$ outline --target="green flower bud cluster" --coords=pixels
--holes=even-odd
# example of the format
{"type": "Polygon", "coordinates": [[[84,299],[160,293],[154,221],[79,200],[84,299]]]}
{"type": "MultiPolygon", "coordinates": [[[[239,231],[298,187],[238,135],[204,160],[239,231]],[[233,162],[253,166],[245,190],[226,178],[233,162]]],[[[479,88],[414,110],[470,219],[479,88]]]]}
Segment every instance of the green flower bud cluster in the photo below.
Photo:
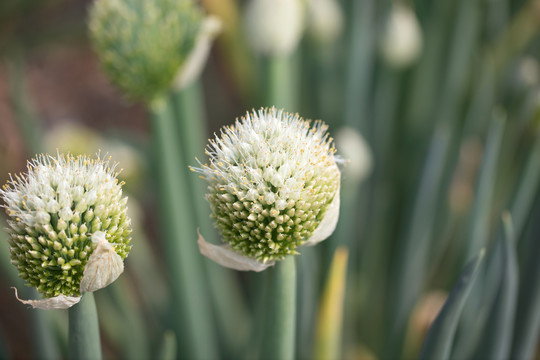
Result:
{"type": "Polygon", "coordinates": [[[221,136],[212,140],[206,150],[210,163],[191,170],[200,172],[209,183],[207,197],[215,220],[224,242],[230,245],[231,249],[245,256],[264,262],[281,259],[288,255],[297,254],[296,248],[307,241],[321,222],[339,189],[340,174],[334,158],[335,150],[327,133],[327,126],[319,121],[312,126],[297,115],[287,113],[271,108],[248,114],[234,125],[222,129],[221,136]]]}
{"type": "Polygon", "coordinates": [[[138,0],[96,0],[91,10],[89,24],[92,41],[104,70],[112,82],[126,93],[129,97],[150,102],[166,92],[171,86],[177,74],[193,47],[203,18],[203,13],[192,0],[158,0],[154,1],[138,0]]]}
{"type": "Polygon", "coordinates": [[[116,179],[115,166],[110,167],[108,161],[84,157],[40,155],[28,163],[28,174],[19,176],[15,174],[0,192],[0,196],[4,199],[6,212],[9,217],[8,224],[11,263],[17,267],[20,277],[25,280],[27,285],[35,287],[44,297],[67,296],[80,296],[80,284],[86,264],[96,245],[90,237],[99,230],[106,234],[106,239],[113,247],[116,253],[123,259],[127,256],[130,250],[131,221],[127,215],[127,197],[122,197],[121,183],[116,179]]]}

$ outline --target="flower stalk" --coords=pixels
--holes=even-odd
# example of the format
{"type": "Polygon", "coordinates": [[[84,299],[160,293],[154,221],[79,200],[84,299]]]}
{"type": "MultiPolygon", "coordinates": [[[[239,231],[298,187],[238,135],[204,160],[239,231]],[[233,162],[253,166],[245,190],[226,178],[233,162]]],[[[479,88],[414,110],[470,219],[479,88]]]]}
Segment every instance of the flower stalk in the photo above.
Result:
{"type": "Polygon", "coordinates": [[[74,360],[99,360],[102,358],[98,319],[96,306],[93,293],[90,292],[85,294],[78,303],[69,309],[69,359],[74,360]]]}
{"type": "Polygon", "coordinates": [[[164,243],[167,260],[175,310],[175,324],[179,340],[185,339],[185,343],[179,343],[183,348],[187,348],[191,357],[199,359],[213,359],[217,357],[216,351],[213,340],[213,334],[210,324],[210,313],[203,285],[203,269],[195,254],[197,253],[196,244],[192,241],[193,237],[189,230],[193,228],[193,215],[191,210],[187,184],[184,173],[181,168],[181,149],[177,140],[173,109],[170,99],[168,98],[154,103],[151,108],[157,171],[162,209],[162,221],[164,229],[164,243]]]}
{"type": "MultiPolygon", "coordinates": [[[[210,285],[208,290],[212,300],[212,305],[215,310],[217,323],[220,335],[226,339],[224,343],[228,354],[235,357],[241,349],[242,343],[246,336],[249,325],[249,319],[244,308],[244,303],[237,284],[230,271],[226,271],[210,262],[203,262],[202,266],[208,273],[207,277],[210,285]]],[[[178,136],[181,140],[182,154],[195,154],[199,159],[205,155],[203,150],[206,138],[205,118],[202,83],[197,80],[182,89],[175,89],[171,94],[171,98],[174,103],[176,120],[179,126],[178,136]]],[[[189,177],[190,203],[194,210],[197,226],[205,232],[207,238],[211,242],[217,242],[217,232],[212,230],[212,222],[208,213],[208,205],[204,200],[206,185],[193,176],[189,177]]]]}
{"type": "Polygon", "coordinates": [[[296,309],[296,269],[294,256],[288,256],[284,260],[280,261],[272,268],[268,270],[268,305],[265,311],[267,315],[265,333],[262,347],[263,351],[261,357],[265,359],[275,359],[290,360],[294,359],[295,351],[296,309]]]}
{"type": "Polygon", "coordinates": [[[276,106],[279,108],[291,108],[294,102],[294,89],[292,72],[292,59],[290,56],[286,56],[272,55],[274,56],[263,57],[261,60],[262,72],[264,87],[264,103],[268,106],[276,106]]]}

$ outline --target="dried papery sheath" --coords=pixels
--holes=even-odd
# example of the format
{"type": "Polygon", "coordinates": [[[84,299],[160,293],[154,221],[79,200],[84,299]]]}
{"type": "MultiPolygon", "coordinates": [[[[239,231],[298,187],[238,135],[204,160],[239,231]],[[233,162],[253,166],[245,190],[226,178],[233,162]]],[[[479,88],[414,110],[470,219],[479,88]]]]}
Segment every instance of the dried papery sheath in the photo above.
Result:
{"type": "Polygon", "coordinates": [[[209,244],[199,235],[199,246],[202,253],[222,265],[239,270],[249,270],[260,271],[288,255],[298,254],[297,248],[302,245],[313,245],[327,238],[335,229],[339,212],[340,173],[334,157],[335,150],[327,133],[327,126],[318,120],[312,125],[298,116],[272,108],[249,113],[233,125],[223,128],[220,135],[210,142],[206,152],[210,162],[192,170],[199,172],[209,183],[207,196],[217,227],[225,244],[220,246],[209,244]]]}
{"type": "Polygon", "coordinates": [[[16,299],[23,304],[30,305],[34,308],[45,310],[60,309],[66,309],[76,304],[81,300],[81,296],[73,297],[62,295],[58,295],[58,296],[41,300],[24,300],[19,298],[17,288],[13,287],[15,294],[16,299]]]}
{"type": "Polygon", "coordinates": [[[124,270],[123,260],[116,252],[112,244],[107,241],[104,233],[100,231],[93,234],[92,237],[92,241],[95,245],[95,249],[90,256],[84,270],[80,285],[80,289],[81,293],[86,292],[92,292],[102,288],[114,282],[124,270]]]}
{"type": "Polygon", "coordinates": [[[264,270],[269,267],[275,265],[274,261],[261,262],[254,259],[251,259],[233,250],[227,245],[216,245],[206,242],[199,232],[198,234],[198,244],[201,254],[213,260],[222,266],[242,271],[254,271],[259,272],[264,270]]]}
{"type": "Polygon", "coordinates": [[[33,286],[44,296],[44,300],[30,300],[25,302],[35,307],[46,308],[57,308],[72,306],[74,299],[81,296],[81,291],[94,291],[114,281],[123,268],[123,261],[130,249],[130,220],[127,215],[127,198],[122,196],[121,184],[116,178],[115,166],[99,158],[93,159],[83,156],[59,155],[55,157],[48,155],[40,155],[28,163],[28,173],[24,175],[15,175],[0,191],[8,217],[10,254],[12,264],[16,266],[20,276],[28,286],[33,286]],[[81,281],[91,277],[95,279],[81,281]]]}

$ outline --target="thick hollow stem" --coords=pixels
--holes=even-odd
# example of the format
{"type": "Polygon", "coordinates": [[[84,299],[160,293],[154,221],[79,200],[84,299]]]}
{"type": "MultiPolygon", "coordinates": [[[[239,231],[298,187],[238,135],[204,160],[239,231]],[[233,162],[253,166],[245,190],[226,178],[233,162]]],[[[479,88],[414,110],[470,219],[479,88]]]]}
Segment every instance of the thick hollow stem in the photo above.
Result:
{"type": "MultiPolygon", "coordinates": [[[[245,311],[245,305],[232,271],[224,268],[210,261],[202,263],[208,275],[209,291],[216,316],[217,326],[221,335],[224,339],[225,351],[232,356],[240,351],[244,339],[248,336],[249,320],[245,311]]],[[[182,153],[187,155],[184,161],[188,164],[196,165],[195,157],[204,162],[205,156],[204,149],[207,138],[202,85],[199,80],[182,90],[173,91],[172,97],[175,107],[176,120],[179,126],[178,132],[182,153]]],[[[210,207],[204,197],[208,186],[196,176],[189,174],[188,181],[190,199],[196,224],[207,241],[217,243],[217,234],[210,217],[210,207]]]]}
{"type": "Polygon", "coordinates": [[[190,358],[199,359],[213,359],[217,357],[213,330],[211,326],[211,313],[209,309],[208,298],[204,286],[204,275],[199,253],[196,244],[196,231],[193,211],[190,205],[189,191],[185,172],[182,167],[184,163],[177,135],[172,105],[169,98],[153,104],[152,108],[155,154],[159,193],[161,202],[161,220],[164,230],[164,244],[174,303],[174,315],[175,325],[179,339],[179,347],[186,348],[190,358]]]}
{"type": "Polygon", "coordinates": [[[96,306],[93,293],[85,293],[79,302],[69,309],[69,359],[75,360],[79,359],[98,360],[102,358],[100,340],[98,319],[96,306]]]}
{"type": "Polygon", "coordinates": [[[268,285],[270,290],[267,292],[268,300],[268,307],[265,309],[266,313],[266,332],[263,343],[261,358],[266,359],[292,360],[294,358],[295,350],[296,295],[296,272],[294,256],[288,256],[283,260],[276,263],[275,267],[268,269],[269,273],[268,285]]]}
{"type": "Polygon", "coordinates": [[[262,67],[264,86],[265,86],[264,101],[263,100],[265,106],[275,106],[278,108],[285,108],[292,112],[291,108],[295,102],[294,96],[295,96],[293,88],[294,88],[291,71],[291,58],[284,56],[273,56],[262,59],[262,67]]]}

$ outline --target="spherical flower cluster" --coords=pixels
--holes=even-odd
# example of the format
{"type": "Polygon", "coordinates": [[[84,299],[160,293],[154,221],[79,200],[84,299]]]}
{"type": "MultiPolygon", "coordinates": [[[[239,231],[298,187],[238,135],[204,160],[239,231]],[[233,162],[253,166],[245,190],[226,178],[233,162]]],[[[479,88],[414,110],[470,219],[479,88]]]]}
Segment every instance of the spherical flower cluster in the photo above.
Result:
{"type": "Polygon", "coordinates": [[[304,6],[300,0],[250,0],[247,5],[245,13],[246,33],[250,44],[255,51],[265,55],[286,55],[292,52],[297,46],[303,33],[304,25],[304,6]]]}
{"type": "MultiPolygon", "coordinates": [[[[80,297],[82,292],[96,290],[114,281],[123,270],[122,260],[127,256],[130,249],[130,220],[127,215],[127,197],[122,196],[121,184],[116,180],[115,166],[110,166],[108,161],[84,157],[40,155],[28,163],[27,175],[13,176],[0,192],[8,217],[11,263],[17,267],[20,276],[28,286],[33,286],[46,298],[80,297]]],[[[33,307],[40,304],[31,301],[33,307]]]]}
{"type": "Polygon", "coordinates": [[[203,13],[193,0],[162,0],[156,1],[134,0],[96,0],[91,10],[89,23],[92,41],[105,71],[113,83],[127,93],[131,98],[144,100],[150,102],[167,92],[172,85],[184,63],[195,46],[197,36],[203,21],[203,13]]]}
{"type": "Polygon", "coordinates": [[[199,172],[209,183],[207,197],[218,229],[226,245],[221,247],[209,244],[200,237],[199,244],[202,253],[223,265],[240,270],[261,270],[288,255],[295,255],[300,245],[312,245],[327,238],[335,228],[339,212],[340,173],[334,157],[335,150],[327,133],[327,126],[318,121],[312,126],[298,116],[271,108],[249,113],[233,125],[223,128],[220,136],[211,141],[207,149],[210,162],[192,170],[199,172]]]}

